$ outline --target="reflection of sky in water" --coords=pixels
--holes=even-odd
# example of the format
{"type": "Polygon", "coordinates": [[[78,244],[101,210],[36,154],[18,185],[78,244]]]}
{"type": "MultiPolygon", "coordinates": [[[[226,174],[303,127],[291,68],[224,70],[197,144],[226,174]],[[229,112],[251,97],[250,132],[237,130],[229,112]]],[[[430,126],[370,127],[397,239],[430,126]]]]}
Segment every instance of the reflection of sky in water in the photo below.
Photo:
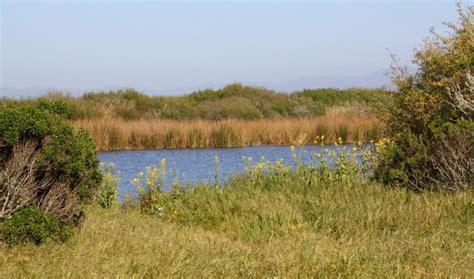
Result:
{"type": "MultiPolygon", "coordinates": [[[[294,162],[292,158],[292,154],[288,146],[259,146],[257,147],[228,148],[194,149],[156,150],[146,150],[103,152],[99,153],[99,157],[102,162],[112,162],[116,165],[116,169],[121,172],[121,180],[119,190],[119,197],[122,198],[126,193],[135,194],[136,192],[135,186],[129,182],[140,172],[144,171],[147,166],[160,165],[160,160],[165,158],[168,172],[165,181],[165,189],[169,187],[178,175],[181,183],[192,183],[214,181],[215,164],[214,157],[216,154],[220,161],[218,170],[220,181],[235,173],[243,172],[245,168],[245,164],[241,157],[252,157],[252,164],[259,162],[262,156],[267,160],[274,162],[282,158],[285,165],[293,166],[294,162]]],[[[305,163],[311,162],[311,153],[319,153],[321,147],[316,145],[304,146],[306,147],[297,148],[297,152],[305,163]]],[[[322,149],[336,150],[335,146],[331,145],[327,145],[322,149]]],[[[352,146],[348,144],[347,150],[352,152],[352,146]]],[[[340,145],[337,150],[341,149],[340,145]]]]}

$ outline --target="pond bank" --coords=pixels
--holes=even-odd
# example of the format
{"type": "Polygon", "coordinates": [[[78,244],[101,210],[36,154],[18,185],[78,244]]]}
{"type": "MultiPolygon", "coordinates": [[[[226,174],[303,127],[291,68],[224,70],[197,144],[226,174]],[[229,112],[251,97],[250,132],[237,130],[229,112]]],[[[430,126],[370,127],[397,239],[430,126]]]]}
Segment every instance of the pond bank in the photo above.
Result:
{"type": "MultiPolygon", "coordinates": [[[[116,170],[120,172],[121,180],[119,188],[119,197],[122,198],[127,194],[136,195],[136,190],[130,182],[140,172],[144,171],[147,166],[160,166],[162,158],[166,160],[167,174],[164,182],[165,189],[169,189],[174,180],[178,177],[181,183],[187,183],[194,184],[202,182],[214,183],[217,168],[218,179],[223,181],[235,174],[243,173],[248,163],[247,158],[252,158],[251,166],[263,160],[266,161],[275,162],[282,159],[284,164],[290,166],[294,166],[295,162],[292,156],[292,152],[288,146],[256,146],[254,147],[227,148],[187,149],[159,150],[135,150],[121,151],[101,152],[98,154],[101,161],[105,163],[111,162],[116,166],[116,170]],[[217,166],[216,165],[216,155],[219,161],[217,166]]],[[[329,145],[322,147],[319,145],[309,145],[297,148],[297,152],[301,155],[299,159],[303,162],[308,163],[312,160],[311,155],[319,152],[323,150],[329,150],[339,152],[342,150],[342,146],[337,147],[333,145],[329,145]]],[[[350,151],[353,145],[345,145],[350,151]]]]}

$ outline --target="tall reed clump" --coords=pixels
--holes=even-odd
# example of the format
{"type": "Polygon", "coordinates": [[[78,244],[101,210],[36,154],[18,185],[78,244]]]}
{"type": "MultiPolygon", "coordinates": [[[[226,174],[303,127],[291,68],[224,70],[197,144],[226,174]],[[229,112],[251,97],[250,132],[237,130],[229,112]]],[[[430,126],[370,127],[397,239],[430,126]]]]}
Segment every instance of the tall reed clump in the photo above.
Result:
{"type": "Polygon", "coordinates": [[[338,108],[329,109],[325,115],[313,118],[293,118],[246,120],[238,120],[232,119],[217,121],[196,120],[184,121],[160,120],[139,120],[127,121],[106,118],[79,120],[72,122],[76,128],[84,128],[91,133],[99,150],[136,149],[189,148],[228,147],[259,145],[289,145],[304,134],[308,135],[305,144],[312,144],[317,136],[324,135],[330,143],[340,137],[347,143],[366,142],[380,138],[383,134],[383,127],[374,115],[356,112],[356,110],[342,110],[338,108]]]}
{"type": "Polygon", "coordinates": [[[88,133],[82,129],[76,132],[65,120],[69,112],[68,108],[65,103],[40,100],[39,103],[28,105],[9,104],[0,113],[0,235],[4,236],[5,240],[14,243],[29,240],[39,243],[49,237],[61,232],[76,221],[82,215],[80,205],[92,200],[101,181],[102,177],[98,167],[98,161],[94,144],[88,133]]]}

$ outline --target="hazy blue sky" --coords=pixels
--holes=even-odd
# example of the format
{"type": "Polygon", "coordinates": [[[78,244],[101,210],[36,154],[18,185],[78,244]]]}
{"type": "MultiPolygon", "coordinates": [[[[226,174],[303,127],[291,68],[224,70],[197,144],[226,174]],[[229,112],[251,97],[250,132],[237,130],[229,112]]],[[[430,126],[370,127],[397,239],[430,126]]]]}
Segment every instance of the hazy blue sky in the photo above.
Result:
{"type": "Polygon", "coordinates": [[[133,87],[151,92],[160,92],[177,87],[186,87],[209,83],[223,83],[236,81],[264,83],[277,82],[309,77],[359,75],[388,68],[390,61],[387,49],[399,55],[404,61],[408,61],[415,46],[420,45],[430,26],[440,27],[440,21],[456,21],[456,10],[453,1],[409,2],[351,2],[347,1],[302,3],[262,2],[196,2],[167,3],[126,1],[116,2],[91,1],[87,2],[3,1],[1,7],[1,81],[3,87],[32,87],[39,86],[69,89],[82,89],[124,87],[133,87]]]}

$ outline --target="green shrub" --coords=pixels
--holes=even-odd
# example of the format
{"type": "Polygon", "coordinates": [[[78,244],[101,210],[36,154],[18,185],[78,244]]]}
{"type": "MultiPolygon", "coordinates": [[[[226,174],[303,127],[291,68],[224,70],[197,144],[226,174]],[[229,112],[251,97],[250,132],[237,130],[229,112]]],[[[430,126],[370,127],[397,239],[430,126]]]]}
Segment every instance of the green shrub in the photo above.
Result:
{"type": "Polygon", "coordinates": [[[238,97],[233,98],[229,98],[219,106],[218,112],[217,119],[225,119],[230,118],[250,120],[257,119],[261,118],[261,113],[250,100],[244,98],[238,97]]]}
{"type": "Polygon", "coordinates": [[[12,218],[0,224],[0,233],[7,244],[17,244],[30,241],[36,244],[40,244],[49,238],[57,241],[66,241],[71,235],[72,231],[72,227],[62,223],[57,217],[43,212],[43,211],[33,206],[29,206],[20,209],[13,214],[12,218]]]}
{"type": "Polygon", "coordinates": [[[388,110],[387,126],[395,142],[387,147],[382,154],[379,166],[375,173],[377,178],[389,184],[400,184],[418,190],[437,188],[456,190],[472,187],[474,178],[474,103],[472,98],[474,89],[474,79],[471,74],[474,61],[474,26],[473,22],[474,8],[470,7],[464,11],[459,5],[460,25],[448,24],[452,32],[445,36],[435,34],[434,38],[427,39],[424,48],[415,52],[415,61],[419,67],[418,72],[410,76],[402,69],[394,68],[399,71],[393,80],[399,89],[394,98],[394,105],[388,110]]]}
{"type": "Polygon", "coordinates": [[[18,210],[26,206],[33,206],[57,217],[63,222],[70,220],[77,211],[79,205],[92,199],[102,178],[98,165],[94,142],[87,132],[83,130],[76,131],[63,119],[67,113],[67,107],[61,102],[40,100],[40,102],[32,103],[9,104],[0,111],[0,143],[1,165],[0,176],[0,221],[8,219],[18,210]]]}
{"type": "Polygon", "coordinates": [[[54,114],[56,114],[63,117],[64,118],[71,118],[71,111],[68,105],[65,101],[61,100],[57,101],[50,101],[44,98],[40,98],[38,101],[38,107],[40,110],[44,110],[54,114]]]}
{"type": "Polygon", "coordinates": [[[216,90],[210,89],[199,91],[183,96],[149,96],[131,89],[105,92],[87,92],[80,97],[73,97],[60,92],[51,92],[42,100],[12,100],[6,99],[0,100],[2,106],[13,103],[28,105],[33,105],[42,102],[45,109],[72,119],[90,119],[101,117],[121,118],[125,120],[146,119],[158,118],[162,119],[185,120],[201,118],[211,120],[228,118],[245,119],[250,119],[282,117],[318,116],[325,113],[326,108],[351,104],[361,104],[375,110],[391,101],[390,91],[379,89],[352,88],[343,90],[335,89],[322,89],[306,90],[289,94],[276,92],[265,88],[244,85],[235,83],[216,90]],[[52,99],[55,103],[43,102],[52,99]]]}
{"type": "Polygon", "coordinates": [[[471,122],[443,123],[441,128],[434,123],[427,129],[426,134],[416,134],[410,131],[405,131],[394,143],[384,147],[383,153],[379,157],[379,164],[375,174],[377,178],[387,184],[401,184],[417,190],[434,189],[439,189],[458,190],[473,186],[474,176],[473,164],[474,152],[474,138],[473,134],[474,128],[471,122]]]}

